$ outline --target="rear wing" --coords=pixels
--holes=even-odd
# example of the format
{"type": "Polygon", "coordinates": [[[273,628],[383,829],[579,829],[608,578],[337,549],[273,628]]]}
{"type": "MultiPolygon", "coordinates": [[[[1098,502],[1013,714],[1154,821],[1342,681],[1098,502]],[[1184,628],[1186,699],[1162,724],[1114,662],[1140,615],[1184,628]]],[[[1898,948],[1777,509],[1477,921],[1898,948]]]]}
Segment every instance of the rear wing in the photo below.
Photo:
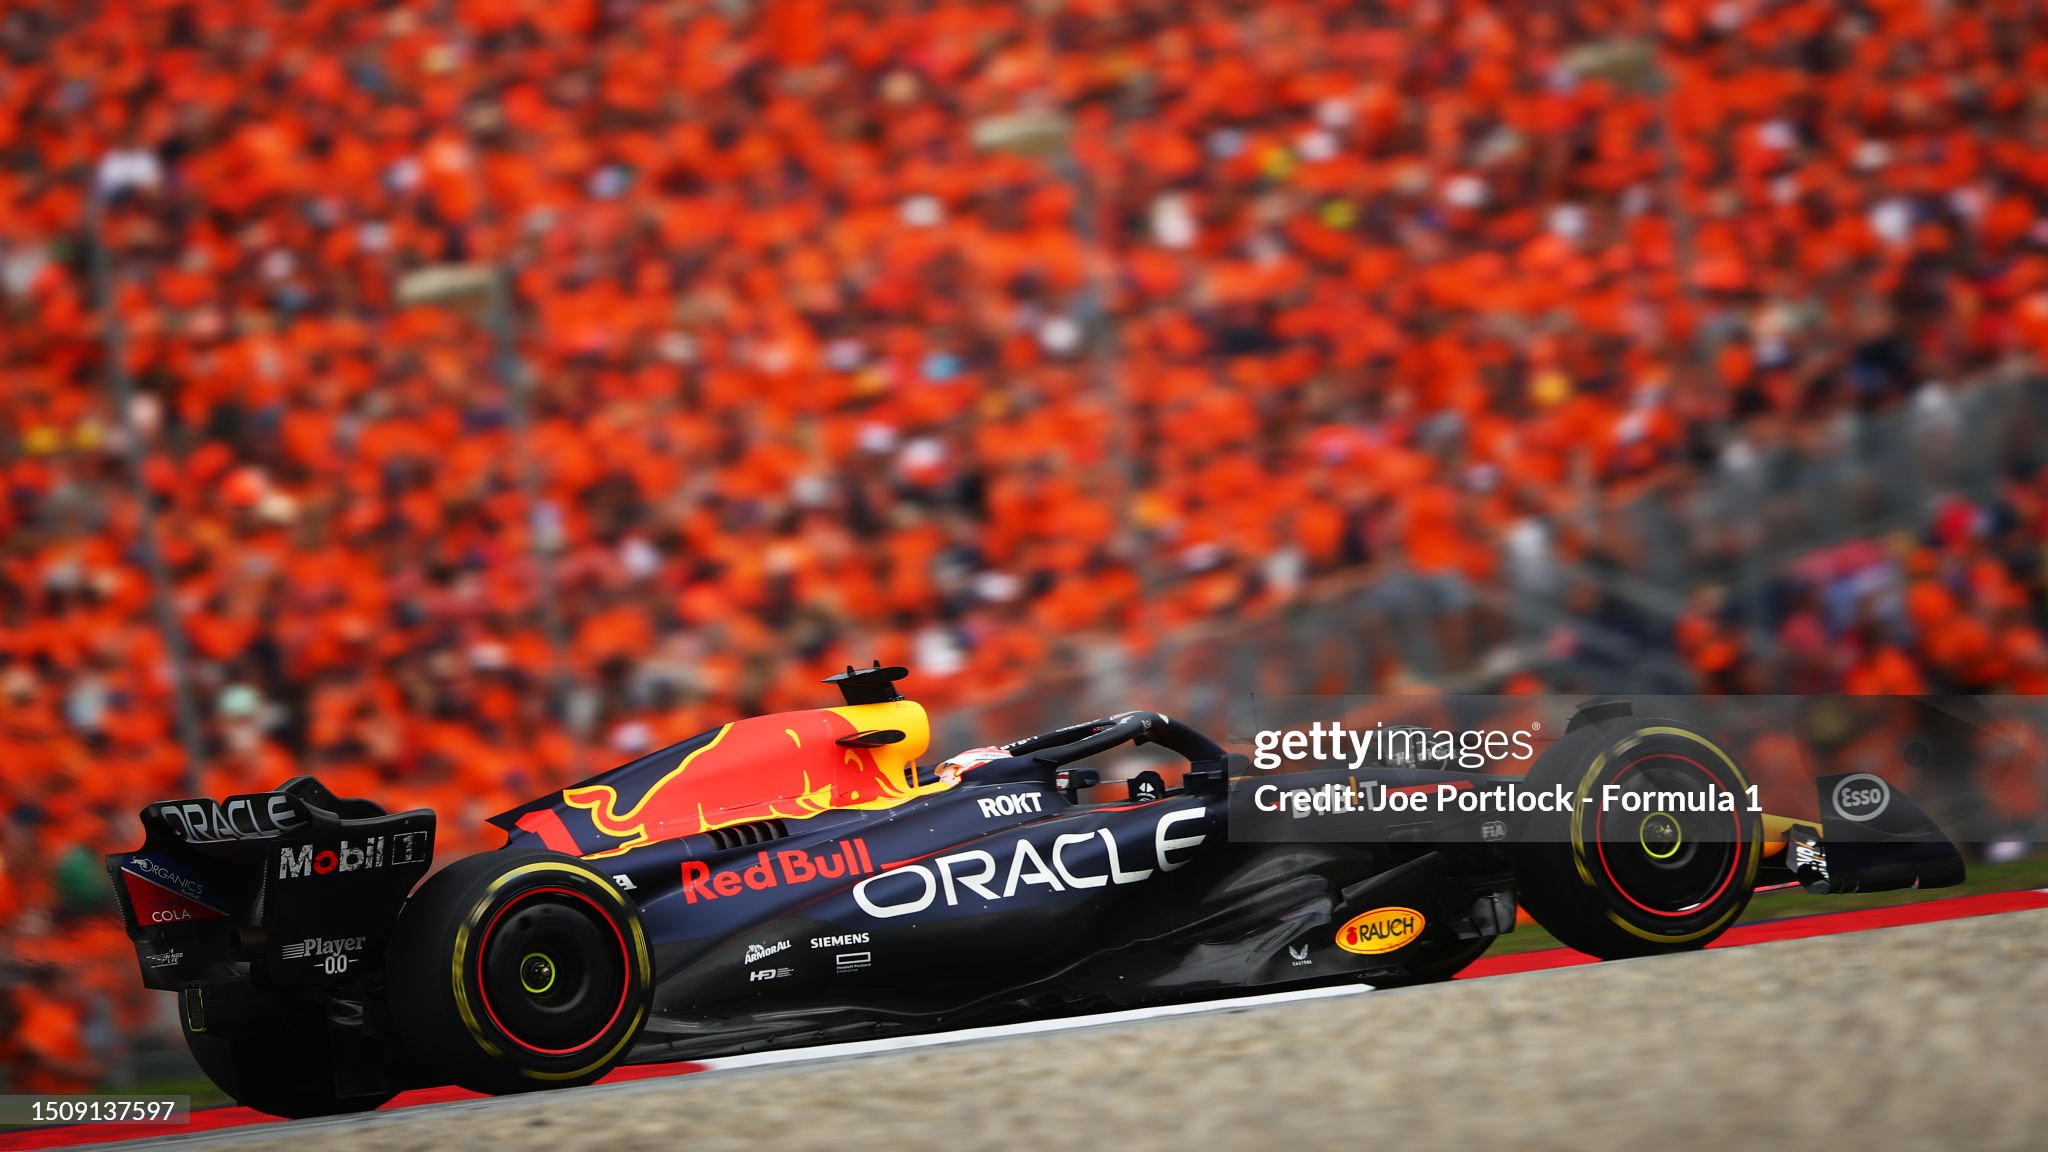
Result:
{"type": "Polygon", "coordinates": [[[146,838],[139,849],[104,857],[124,926],[135,946],[145,985],[171,991],[220,982],[251,983],[284,991],[324,991],[360,978],[378,965],[399,906],[431,866],[436,820],[431,809],[388,814],[371,801],[337,797],[312,777],[296,777],[269,793],[153,803],[140,812],[146,838]]]}

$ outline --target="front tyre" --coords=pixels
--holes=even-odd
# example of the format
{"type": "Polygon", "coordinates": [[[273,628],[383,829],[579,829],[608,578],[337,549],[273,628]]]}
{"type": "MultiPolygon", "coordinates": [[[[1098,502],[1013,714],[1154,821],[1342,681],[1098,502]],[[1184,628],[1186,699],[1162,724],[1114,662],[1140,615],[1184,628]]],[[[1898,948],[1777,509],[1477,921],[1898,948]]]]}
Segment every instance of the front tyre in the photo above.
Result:
{"type": "Polygon", "coordinates": [[[1681,723],[1610,715],[1570,732],[1539,760],[1522,786],[1540,794],[1560,790],[1572,799],[1568,811],[1533,812],[1520,819],[1511,857],[1522,906],[1562,943],[1605,960],[1703,948],[1737,920],[1750,901],[1760,859],[1761,816],[1752,810],[1748,781],[1734,760],[1705,734],[1681,723]]]}
{"type": "Polygon", "coordinates": [[[636,911],[605,877],[574,857],[545,851],[501,850],[458,861],[427,880],[402,909],[389,948],[390,999],[395,1027],[417,1059],[432,1072],[473,1091],[496,1094],[587,1084],[600,1078],[624,1057],[647,1015],[652,987],[651,954],[636,911]]]}

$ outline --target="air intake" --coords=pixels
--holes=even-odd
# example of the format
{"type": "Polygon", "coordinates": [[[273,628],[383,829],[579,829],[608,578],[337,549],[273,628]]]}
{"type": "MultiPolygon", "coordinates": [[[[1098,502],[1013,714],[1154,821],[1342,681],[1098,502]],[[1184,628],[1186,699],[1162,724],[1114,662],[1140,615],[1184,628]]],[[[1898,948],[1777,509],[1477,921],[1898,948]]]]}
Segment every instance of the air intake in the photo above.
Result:
{"type": "Polygon", "coordinates": [[[785,822],[777,819],[752,822],[711,830],[706,835],[719,851],[765,843],[785,838],[788,834],[785,822]]]}

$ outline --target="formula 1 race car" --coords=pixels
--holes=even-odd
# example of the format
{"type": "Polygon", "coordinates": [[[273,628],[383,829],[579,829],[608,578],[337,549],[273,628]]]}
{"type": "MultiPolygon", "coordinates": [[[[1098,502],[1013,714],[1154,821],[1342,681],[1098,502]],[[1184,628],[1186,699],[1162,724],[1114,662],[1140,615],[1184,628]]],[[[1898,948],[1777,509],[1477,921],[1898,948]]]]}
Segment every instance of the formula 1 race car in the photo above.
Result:
{"type": "Polygon", "coordinates": [[[200,1067],[239,1103],[287,1117],[371,1109],[403,1089],[451,1083],[491,1094],[589,1083],[622,1062],[671,1060],[1344,981],[1386,986],[1448,979],[1515,926],[1518,903],[1567,944],[1605,959],[1701,948],[1737,920],[1757,886],[1796,883],[1818,893],[1955,884],[1964,870],[1954,846],[1911,802],[1876,776],[1820,777],[1823,818],[1806,824],[1757,813],[1744,772],[1708,736],[1679,722],[1635,718],[1625,700],[1586,705],[1521,778],[1414,763],[1266,776],[1181,720],[1130,711],[918,767],[930,733],[924,710],[895,691],[903,669],[875,667],[834,676],[845,705],[736,720],[494,817],[508,843],[430,873],[436,824],[429,810],[389,813],[300,776],[269,793],[148,805],[143,847],[106,858],[146,985],[178,993],[184,1032],[200,1067]],[[1126,744],[1154,744],[1188,761],[1175,785],[1145,770],[1109,800],[1083,760],[1126,744]],[[1420,817],[1389,804],[1273,805],[1276,788],[1304,795],[1341,786],[1351,795],[1484,794],[1499,804],[1454,804],[1420,817]],[[1669,795],[1690,789],[1726,798],[1697,812],[1669,802],[1620,817],[1599,805],[1516,805],[1516,796],[1669,795]]]}

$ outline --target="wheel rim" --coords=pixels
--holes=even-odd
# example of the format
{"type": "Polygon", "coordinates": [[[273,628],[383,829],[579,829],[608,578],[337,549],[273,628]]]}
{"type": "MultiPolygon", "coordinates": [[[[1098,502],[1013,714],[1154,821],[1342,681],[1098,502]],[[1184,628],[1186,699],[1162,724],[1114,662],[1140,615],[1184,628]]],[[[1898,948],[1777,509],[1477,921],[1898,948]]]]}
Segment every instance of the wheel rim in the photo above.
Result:
{"type": "Polygon", "coordinates": [[[543,952],[528,953],[521,961],[520,978],[522,989],[530,995],[543,995],[552,989],[556,978],[556,970],[552,958],[543,952]]]}
{"type": "Polygon", "coordinates": [[[475,976],[484,1009],[497,1030],[519,1046],[539,1054],[552,1056],[574,1054],[604,1038],[623,1013],[629,993],[629,959],[622,931],[588,895],[565,888],[539,888],[516,894],[498,910],[478,943],[475,976]]]}
{"type": "Polygon", "coordinates": [[[1688,845],[1684,839],[1682,826],[1672,814],[1661,811],[1645,816],[1639,828],[1638,839],[1643,851],[1650,859],[1661,863],[1671,861],[1688,845]]]}
{"type": "Polygon", "coordinates": [[[1608,782],[1625,792],[1733,795],[1736,812],[1696,812],[1656,805],[1640,816],[1624,811],[1610,812],[1604,803],[1596,810],[1594,837],[1601,867],[1616,892],[1633,908],[1658,918],[1681,919],[1711,907],[1729,890],[1743,856],[1742,797],[1713,770],[1687,756],[1663,752],[1644,755],[1628,763],[1608,782]]]}

